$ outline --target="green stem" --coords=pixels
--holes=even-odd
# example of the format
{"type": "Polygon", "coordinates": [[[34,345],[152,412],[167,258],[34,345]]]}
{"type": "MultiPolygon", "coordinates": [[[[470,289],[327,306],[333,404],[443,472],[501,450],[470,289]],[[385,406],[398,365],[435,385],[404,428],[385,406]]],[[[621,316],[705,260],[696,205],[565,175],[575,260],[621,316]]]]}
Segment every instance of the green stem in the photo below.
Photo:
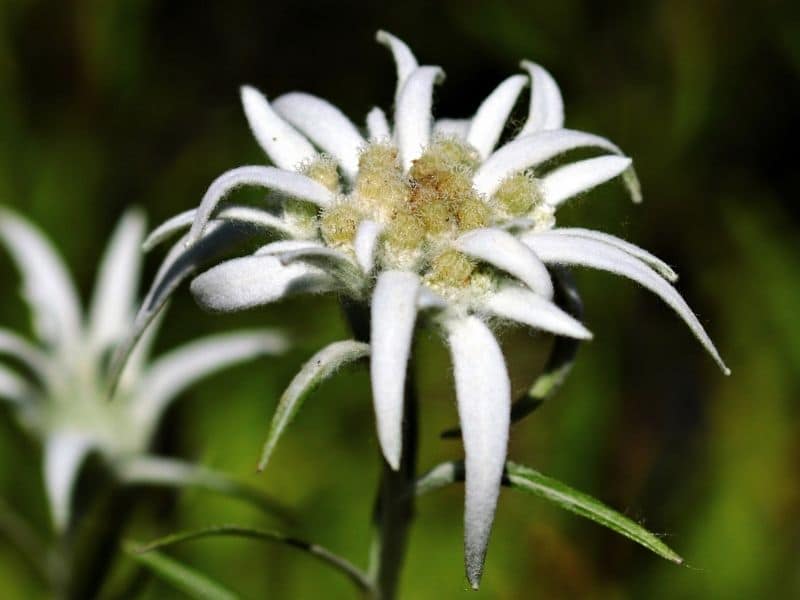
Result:
{"type": "MultiPolygon", "coordinates": [[[[412,492],[416,477],[418,438],[418,403],[414,373],[413,362],[409,361],[405,387],[401,462],[398,470],[394,471],[381,455],[382,472],[378,487],[373,521],[374,531],[370,554],[369,577],[374,586],[372,596],[376,600],[394,600],[397,596],[397,590],[406,553],[411,525],[413,521],[415,496],[412,492]]],[[[355,338],[363,342],[369,342],[369,313],[361,306],[344,303],[344,309],[355,338]]]]}

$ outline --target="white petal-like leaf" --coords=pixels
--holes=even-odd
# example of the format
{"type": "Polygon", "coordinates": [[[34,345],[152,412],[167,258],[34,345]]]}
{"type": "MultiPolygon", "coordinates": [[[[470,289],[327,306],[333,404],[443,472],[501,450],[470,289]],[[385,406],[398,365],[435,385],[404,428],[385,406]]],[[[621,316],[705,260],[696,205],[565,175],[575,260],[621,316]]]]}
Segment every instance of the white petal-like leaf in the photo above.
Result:
{"type": "MultiPolygon", "coordinates": [[[[263,209],[246,206],[234,205],[228,205],[217,210],[213,220],[222,221],[227,221],[274,231],[282,235],[295,236],[300,234],[292,226],[281,218],[263,209]]],[[[192,209],[178,214],[164,222],[152,231],[147,237],[142,245],[142,249],[147,252],[179,232],[189,228],[196,221],[197,209],[192,209]]]]}
{"type": "Polygon", "coordinates": [[[207,190],[197,210],[195,219],[190,232],[190,243],[194,243],[199,239],[212,216],[219,202],[228,194],[235,189],[243,186],[258,186],[274,190],[295,198],[308,201],[323,208],[332,202],[333,196],[329,190],[317,182],[303,175],[273,167],[251,166],[244,166],[227,171],[218,177],[207,190]]]}
{"type": "Polygon", "coordinates": [[[332,343],[314,355],[301,369],[289,385],[281,397],[270,425],[270,429],[261,454],[258,470],[264,470],[279,440],[286,428],[294,418],[303,403],[308,396],[317,386],[345,364],[367,356],[370,351],[370,345],[352,340],[346,340],[332,343]]]}
{"type": "Polygon", "coordinates": [[[472,257],[489,263],[496,267],[509,273],[523,282],[535,292],[547,299],[553,298],[554,290],[550,276],[541,260],[524,244],[508,232],[492,228],[483,228],[470,231],[460,236],[454,244],[458,250],[472,257]]]}
{"type": "Polygon", "coordinates": [[[506,144],[493,153],[478,169],[473,178],[473,184],[478,192],[488,197],[494,194],[505,179],[509,176],[547,161],[561,154],[580,148],[596,148],[621,155],[621,151],[615,144],[600,136],[573,130],[563,129],[552,131],[543,131],[520,137],[506,144]]]}
{"type": "Polygon", "coordinates": [[[515,285],[506,285],[488,297],[482,305],[484,309],[494,315],[505,319],[509,319],[535,328],[555,334],[580,339],[591,339],[592,335],[579,321],[561,309],[554,303],[531,291],[515,285]]]}
{"type": "Polygon", "coordinates": [[[358,170],[359,151],[366,143],[354,124],[336,107],[322,99],[309,94],[295,92],[279,96],[273,103],[274,109],[285,119],[303,133],[317,146],[335,158],[348,178],[353,179],[358,170]]]}
{"type": "Polygon", "coordinates": [[[529,113],[528,118],[518,136],[523,136],[537,131],[563,128],[564,118],[564,109],[563,100],[557,84],[552,76],[542,67],[529,61],[522,61],[521,66],[529,72],[531,79],[531,93],[529,113]]]}
{"type": "Polygon", "coordinates": [[[190,287],[195,299],[200,305],[208,310],[219,312],[230,312],[243,310],[274,302],[289,294],[326,290],[332,283],[330,278],[319,268],[299,262],[284,265],[276,256],[250,256],[228,260],[212,268],[193,279],[190,287]]]}
{"type": "Polygon", "coordinates": [[[483,102],[471,121],[471,125],[466,139],[468,143],[477,149],[482,159],[488,157],[498,142],[504,127],[521,91],[527,83],[527,77],[522,75],[514,75],[502,82],[483,102]]]}
{"type": "Polygon", "coordinates": [[[189,343],[160,357],[147,369],[135,390],[130,403],[130,410],[133,417],[145,431],[152,432],[157,425],[165,409],[175,397],[202,377],[208,376],[231,365],[263,355],[273,355],[283,353],[289,345],[283,334],[266,331],[253,331],[212,336],[189,343]]]}
{"type": "Polygon", "coordinates": [[[610,245],[590,239],[569,239],[562,236],[545,233],[535,233],[522,236],[522,241],[534,250],[545,263],[572,266],[582,266],[603,270],[629,278],[639,283],[663,299],[684,321],[718,364],[725,374],[730,373],[704,329],[692,311],[677,291],[645,263],[622,250],[610,245]]]}
{"type": "Polygon", "coordinates": [[[277,167],[287,170],[294,170],[315,158],[317,153],[312,144],[274,111],[263,94],[251,86],[243,86],[240,91],[242,103],[248,123],[253,134],[259,144],[277,167]]]}
{"type": "Polygon", "coordinates": [[[20,361],[34,372],[45,382],[50,374],[50,360],[46,354],[12,331],[0,328],[0,355],[6,355],[20,361]]]}
{"type": "Polygon", "coordinates": [[[471,126],[471,119],[450,119],[444,118],[435,121],[433,129],[433,133],[434,137],[454,137],[465,141],[471,126]]]}
{"type": "Polygon", "coordinates": [[[541,179],[542,194],[547,202],[553,206],[558,206],[568,199],[587,191],[624,173],[631,165],[631,158],[616,156],[602,156],[572,163],[559,168],[551,172],[541,179]]]}
{"type": "Polygon", "coordinates": [[[0,364],[0,398],[12,403],[21,405],[27,401],[31,394],[31,387],[24,379],[11,370],[0,364]]]}
{"type": "Polygon", "coordinates": [[[465,508],[465,558],[468,581],[477,590],[481,576],[501,483],[507,448],[511,400],[509,379],[501,350],[490,330],[475,316],[448,322],[446,326],[454,370],[459,417],[461,425],[465,452],[466,489],[465,508]]]}
{"type": "Polygon", "coordinates": [[[677,273],[666,263],[646,250],[624,240],[606,233],[598,231],[580,228],[555,228],[545,233],[555,235],[562,235],[569,238],[578,237],[593,240],[613,246],[643,261],[669,281],[673,282],[677,281],[678,277],[677,273]]]}
{"type": "Polygon", "coordinates": [[[44,470],[45,486],[55,530],[60,533],[66,530],[70,520],[72,495],[81,468],[93,445],[91,440],[81,433],[56,433],[46,440],[44,452],[44,470]]]}
{"type": "Polygon", "coordinates": [[[141,265],[141,246],[145,231],[145,220],[143,214],[137,210],[131,210],[124,215],[117,226],[103,257],[96,280],[93,298],[90,307],[88,326],[89,343],[95,352],[101,352],[120,340],[125,334],[135,311],[135,304],[141,265]]]}
{"type": "Polygon", "coordinates": [[[429,288],[422,286],[419,292],[417,302],[417,308],[419,311],[428,310],[442,310],[447,308],[447,301],[438,294],[430,290],[429,288]]]}
{"type": "Polygon", "coordinates": [[[294,251],[315,248],[323,248],[324,246],[319,242],[307,240],[279,240],[265,245],[259,248],[255,253],[256,256],[271,255],[275,256],[294,251]]]}
{"type": "Polygon", "coordinates": [[[366,119],[366,123],[370,141],[375,142],[383,140],[387,140],[391,138],[391,130],[386,115],[383,110],[378,107],[373,107],[369,112],[366,119]]]}
{"type": "Polygon", "coordinates": [[[376,222],[369,220],[364,220],[359,224],[354,242],[354,248],[357,261],[365,274],[369,274],[373,269],[378,240],[383,228],[376,222]]]}
{"type": "Polygon", "coordinates": [[[373,294],[371,308],[371,379],[379,442],[386,460],[395,471],[399,468],[402,451],[402,428],[405,385],[408,360],[410,354],[417,309],[416,305],[420,282],[416,274],[400,271],[384,271],[379,276],[373,294]]]}
{"type": "Polygon", "coordinates": [[[398,99],[403,86],[410,75],[418,66],[418,62],[409,47],[401,40],[395,36],[385,31],[378,31],[376,35],[376,40],[380,43],[388,47],[392,53],[396,65],[397,77],[397,83],[395,97],[395,102],[398,99]]]}
{"type": "Polygon", "coordinates": [[[20,216],[6,209],[0,209],[0,240],[7,248],[22,275],[24,296],[30,306],[38,335],[49,344],[60,351],[65,359],[74,359],[69,353],[79,344],[81,335],[81,309],[77,294],[66,268],[54,248],[39,230],[20,216]]]}
{"type": "Polygon", "coordinates": [[[423,66],[416,69],[409,75],[397,100],[394,123],[396,136],[401,160],[404,170],[408,170],[413,162],[420,156],[429,143],[431,134],[432,118],[432,97],[434,84],[443,81],[444,73],[439,67],[423,66]]]}

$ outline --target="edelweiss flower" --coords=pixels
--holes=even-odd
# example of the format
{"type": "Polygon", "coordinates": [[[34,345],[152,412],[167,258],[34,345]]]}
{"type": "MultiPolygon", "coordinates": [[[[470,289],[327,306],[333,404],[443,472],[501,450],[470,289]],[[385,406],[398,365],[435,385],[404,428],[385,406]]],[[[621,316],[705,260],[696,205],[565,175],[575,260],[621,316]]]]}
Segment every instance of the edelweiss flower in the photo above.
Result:
{"type": "Polygon", "coordinates": [[[371,307],[371,378],[379,441],[386,460],[395,470],[401,461],[404,382],[417,314],[443,329],[451,351],[466,461],[465,546],[468,579],[478,585],[506,459],[511,393],[503,355],[490,326],[494,320],[512,321],[561,336],[588,340],[591,332],[553,302],[554,288],[549,265],[592,267],[629,277],[663,298],[679,315],[726,373],[727,369],[700,323],[670,283],[677,275],[653,255],[616,237],[592,230],[556,227],[555,211],[563,202],[620,175],[637,203],[641,197],[631,162],[614,143],[595,135],[563,128],[563,101],[554,79],[541,67],[525,60],[522,73],[507,78],[488,96],[471,119],[432,121],[432,89],[444,76],[439,66],[420,66],[409,48],[394,36],[380,31],[376,38],[392,51],[398,75],[392,127],[382,109],[373,108],[366,117],[367,137],[331,103],[305,93],[289,93],[270,101],[250,86],[240,90],[246,116],[255,137],[275,166],[244,166],[224,173],[212,183],[197,209],[179,215],[155,230],[146,243],[150,246],[191,225],[185,244],[202,242],[209,226],[216,228],[231,220],[276,232],[281,239],[265,245],[251,255],[225,261],[194,278],[190,287],[199,304],[213,311],[235,311],[264,305],[298,292],[331,290],[371,307]],[[531,84],[528,120],[503,146],[496,148],[507,129],[508,118],[523,88],[531,84]],[[230,191],[245,185],[271,190],[263,208],[220,203],[230,191]],[[599,156],[565,163],[564,156],[577,149],[593,149],[599,156]]]}
{"type": "Polygon", "coordinates": [[[258,355],[280,353],[287,345],[281,334],[263,331],[213,336],[185,345],[148,364],[147,357],[156,328],[152,326],[134,352],[118,384],[114,398],[109,400],[108,356],[113,347],[128,335],[132,322],[140,262],[140,249],[144,231],[144,219],[135,211],[123,216],[113,235],[101,265],[88,318],[84,322],[75,288],[60,258],[39,231],[16,214],[2,208],[0,212],[0,242],[6,246],[23,276],[23,294],[31,309],[38,343],[31,343],[9,330],[0,329],[0,353],[14,360],[25,374],[0,364],[0,397],[10,402],[19,421],[44,443],[44,476],[53,522],[59,532],[69,524],[72,490],[84,460],[92,451],[98,451],[122,482],[166,483],[187,473],[188,464],[146,456],[150,442],[163,413],[173,399],[197,379],[229,365],[258,355]]]}

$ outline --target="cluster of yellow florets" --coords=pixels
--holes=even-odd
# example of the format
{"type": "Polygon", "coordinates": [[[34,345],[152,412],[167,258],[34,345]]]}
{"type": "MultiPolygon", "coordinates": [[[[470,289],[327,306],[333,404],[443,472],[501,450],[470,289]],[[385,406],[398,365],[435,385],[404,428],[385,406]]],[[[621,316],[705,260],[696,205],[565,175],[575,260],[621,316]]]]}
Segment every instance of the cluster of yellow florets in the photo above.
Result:
{"type": "Polygon", "coordinates": [[[528,171],[508,177],[491,199],[480,197],[472,185],[472,178],[481,161],[475,149],[457,138],[443,137],[434,140],[422,155],[414,161],[408,173],[403,172],[397,148],[391,143],[383,141],[370,144],[361,152],[358,174],[348,195],[341,195],[339,174],[335,164],[325,157],[307,165],[302,172],[341,196],[319,217],[319,231],[328,245],[351,251],[360,222],[369,218],[383,226],[378,263],[381,267],[413,269],[421,273],[428,285],[441,291],[486,285],[487,277],[485,270],[478,269],[475,261],[453,249],[450,244],[461,234],[472,229],[490,226],[499,220],[523,216],[530,217],[543,204],[537,181],[528,171]]]}

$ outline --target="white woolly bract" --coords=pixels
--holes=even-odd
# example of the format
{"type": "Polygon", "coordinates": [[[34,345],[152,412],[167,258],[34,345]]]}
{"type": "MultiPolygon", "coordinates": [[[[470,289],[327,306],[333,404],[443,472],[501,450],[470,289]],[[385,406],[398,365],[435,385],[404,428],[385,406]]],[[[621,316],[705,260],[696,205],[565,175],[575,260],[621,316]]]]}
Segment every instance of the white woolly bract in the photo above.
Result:
{"type": "Polygon", "coordinates": [[[604,156],[571,163],[557,169],[542,178],[541,183],[542,193],[547,203],[556,207],[571,198],[587,191],[618,176],[628,169],[632,162],[630,158],[617,156],[604,156]]]}
{"type": "Polygon", "coordinates": [[[432,118],[432,97],[434,84],[443,80],[444,74],[440,67],[422,66],[413,71],[406,80],[400,93],[395,111],[395,132],[402,165],[406,172],[411,166],[412,162],[420,156],[430,141],[432,118]]]}
{"type": "Polygon", "coordinates": [[[520,136],[543,130],[559,129],[563,127],[564,119],[564,109],[563,100],[557,84],[549,72],[540,66],[530,61],[522,61],[521,66],[529,72],[531,79],[531,93],[528,119],[520,132],[520,136]]]}
{"type": "Polygon", "coordinates": [[[514,75],[502,82],[481,104],[471,122],[466,141],[476,149],[483,160],[492,152],[499,140],[504,127],[520,93],[527,83],[527,78],[522,75],[514,75]]]}

